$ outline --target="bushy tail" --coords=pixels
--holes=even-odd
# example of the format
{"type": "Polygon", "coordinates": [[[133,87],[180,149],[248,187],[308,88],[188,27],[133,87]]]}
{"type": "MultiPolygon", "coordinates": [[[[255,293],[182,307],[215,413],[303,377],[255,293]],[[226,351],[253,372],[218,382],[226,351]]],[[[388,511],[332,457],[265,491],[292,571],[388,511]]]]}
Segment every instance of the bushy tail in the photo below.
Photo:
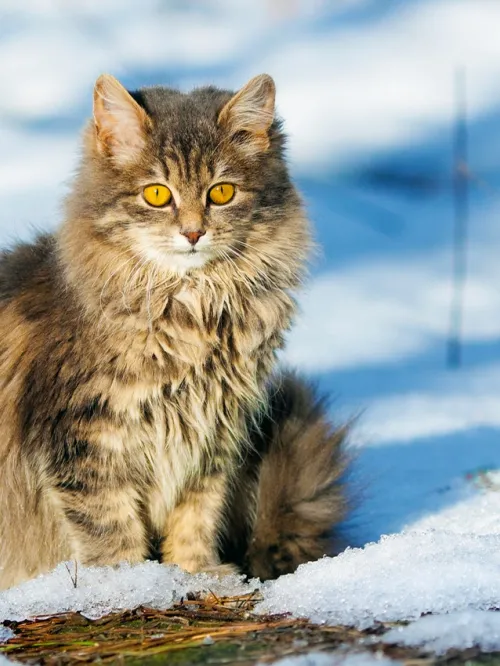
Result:
{"type": "Polygon", "coordinates": [[[235,562],[247,575],[265,580],[294,571],[299,564],[316,559],[325,554],[336,554],[341,546],[335,529],[345,516],[348,505],[343,480],[346,464],[345,442],[349,426],[335,428],[327,419],[325,401],[317,396],[312,387],[291,373],[279,377],[269,389],[269,407],[253,437],[254,450],[240,469],[229,497],[226,530],[221,548],[223,561],[235,562]]]}

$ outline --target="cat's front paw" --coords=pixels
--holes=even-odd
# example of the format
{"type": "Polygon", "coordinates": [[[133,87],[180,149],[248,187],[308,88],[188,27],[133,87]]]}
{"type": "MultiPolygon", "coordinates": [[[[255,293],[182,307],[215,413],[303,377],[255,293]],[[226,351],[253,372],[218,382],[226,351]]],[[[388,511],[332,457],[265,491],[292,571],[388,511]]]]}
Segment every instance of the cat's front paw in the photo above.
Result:
{"type": "Polygon", "coordinates": [[[206,573],[210,575],[214,575],[219,578],[223,578],[230,575],[239,575],[240,572],[236,566],[232,564],[219,564],[217,565],[212,565],[205,567],[201,569],[200,573],[206,573]]]}

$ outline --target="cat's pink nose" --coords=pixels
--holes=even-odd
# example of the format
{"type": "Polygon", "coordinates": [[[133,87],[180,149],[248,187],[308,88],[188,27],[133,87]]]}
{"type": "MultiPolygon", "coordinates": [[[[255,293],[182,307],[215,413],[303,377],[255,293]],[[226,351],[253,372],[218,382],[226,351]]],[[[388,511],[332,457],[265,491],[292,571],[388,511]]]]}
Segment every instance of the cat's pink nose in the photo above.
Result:
{"type": "Polygon", "coordinates": [[[181,231],[181,234],[185,236],[193,247],[198,241],[206,232],[203,230],[197,230],[195,231],[181,231]]]}

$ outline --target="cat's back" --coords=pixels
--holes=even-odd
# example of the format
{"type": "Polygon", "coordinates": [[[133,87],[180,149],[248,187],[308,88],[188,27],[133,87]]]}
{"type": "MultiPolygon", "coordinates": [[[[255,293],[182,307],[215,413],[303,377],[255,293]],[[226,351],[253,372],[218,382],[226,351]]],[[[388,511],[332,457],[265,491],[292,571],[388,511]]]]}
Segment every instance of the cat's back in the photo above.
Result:
{"type": "Polygon", "coordinates": [[[5,314],[9,310],[13,308],[28,321],[33,321],[41,317],[54,302],[54,293],[57,270],[56,245],[55,239],[50,233],[37,238],[33,243],[20,243],[14,247],[0,252],[0,311],[5,314]]]}
{"type": "Polygon", "coordinates": [[[48,366],[51,359],[46,347],[56,328],[54,311],[64,311],[65,303],[58,301],[57,253],[54,236],[44,235],[31,244],[21,243],[9,250],[0,251],[0,507],[0,589],[10,586],[41,570],[49,569],[61,559],[68,559],[69,555],[61,536],[54,512],[49,509],[37,490],[38,478],[37,466],[26,465],[23,453],[23,417],[30,409],[30,371],[36,361],[40,369],[48,366]]]}
{"type": "Polygon", "coordinates": [[[34,359],[43,357],[47,342],[54,333],[57,326],[57,312],[64,311],[64,304],[57,294],[57,271],[57,257],[55,239],[49,235],[39,237],[33,244],[22,243],[11,249],[0,252],[0,438],[7,439],[6,433],[14,419],[19,401],[25,389],[25,380],[34,359]]]}

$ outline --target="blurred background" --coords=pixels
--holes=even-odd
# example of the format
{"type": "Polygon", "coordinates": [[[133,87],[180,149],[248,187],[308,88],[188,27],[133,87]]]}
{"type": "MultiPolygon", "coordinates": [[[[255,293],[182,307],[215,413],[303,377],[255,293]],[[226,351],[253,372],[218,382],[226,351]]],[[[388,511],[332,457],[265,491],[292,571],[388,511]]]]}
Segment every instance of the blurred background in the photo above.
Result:
{"type": "Polygon", "coordinates": [[[312,263],[310,280],[301,298],[302,316],[290,338],[285,360],[315,378],[322,389],[338,396],[332,414],[361,414],[354,438],[359,450],[355,468],[365,499],[351,526],[359,541],[377,538],[381,533],[396,530],[457,499],[464,490],[462,482],[500,466],[500,4],[497,0],[133,0],[0,0],[0,241],[3,246],[59,224],[61,196],[65,195],[78,154],[80,128],[90,113],[93,82],[102,71],[114,74],[130,89],[157,83],[186,89],[210,83],[236,89],[257,73],[268,72],[276,79],[278,108],[290,137],[289,157],[292,173],[305,198],[322,250],[312,263]]]}

